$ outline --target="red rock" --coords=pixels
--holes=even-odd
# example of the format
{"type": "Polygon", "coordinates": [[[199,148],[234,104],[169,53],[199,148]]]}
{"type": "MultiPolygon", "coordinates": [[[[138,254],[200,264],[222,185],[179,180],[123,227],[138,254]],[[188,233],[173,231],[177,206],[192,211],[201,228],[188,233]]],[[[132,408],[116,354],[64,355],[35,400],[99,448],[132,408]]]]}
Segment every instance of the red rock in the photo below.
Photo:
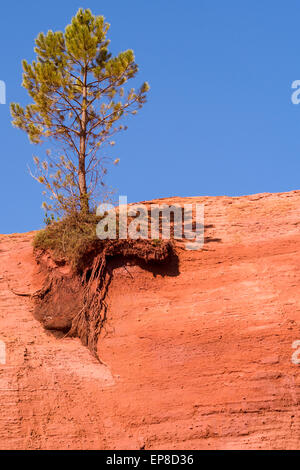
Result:
{"type": "Polygon", "coordinates": [[[9,287],[21,292],[32,292],[41,285],[42,280],[32,254],[31,241],[34,233],[0,235],[0,339],[7,344],[7,363],[0,365],[0,388],[2,408],[0,423],[0,449],[140,449],[300,449],[299,431],[300,365],[292,364],[293,342],[300,339],[300,190],[288,193],[255,195],[236,198],[222,197],[176,198],[152,201],[158,203],[205,203],[206,242],[202,251],[186,251],[182,242],[177,243],[180,274],[154,272],[130,265],[115,269],[108,297],[108,318],[98,344],[99,355],[105,364],[100,365],[78,339],[65,338],[46,331],[33,317],[31,299],[13,294],[9,287]]]}

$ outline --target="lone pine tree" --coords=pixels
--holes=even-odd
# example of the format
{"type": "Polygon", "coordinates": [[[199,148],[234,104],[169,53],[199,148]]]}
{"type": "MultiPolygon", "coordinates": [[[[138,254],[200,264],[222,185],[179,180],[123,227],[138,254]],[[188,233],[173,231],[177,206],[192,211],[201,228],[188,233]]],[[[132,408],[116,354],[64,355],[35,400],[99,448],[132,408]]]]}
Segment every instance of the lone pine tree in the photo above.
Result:
{"type": "Polygon", "coordinates": [[[46,159],[42,161],[35,157],[37,173],[34,177],[50,192],[51,205],[44,204],[46,208],[64,213],[71,211],[89,212],[91,199],[103,181],[103,176],[106,172],[103,148],[106,143],[113,145],[112,137],[116,132],[127,128],[118,121],[130,113],[135,114],[145,102],[149,86],[146,81],[138,90],[126,87],[127,82],[136,76],[138,69],[132,50],[127,50],[114,57],[108,51],[109,41],[106,37],[110,26],[105,21],[103,16],[94,16],[89,9],[80,9],[63,33],[50,31],[46,34],[40,33],[35,41],[36,60],[30,64],[24,59],[23,64],[23,85],[34,102],[24,108],[18,103],[11,103],[12,122],[14,126],[26,131],[32,143],[39,144],[47,137],[54,145],[55,152],[48,150],[46,159]]]}

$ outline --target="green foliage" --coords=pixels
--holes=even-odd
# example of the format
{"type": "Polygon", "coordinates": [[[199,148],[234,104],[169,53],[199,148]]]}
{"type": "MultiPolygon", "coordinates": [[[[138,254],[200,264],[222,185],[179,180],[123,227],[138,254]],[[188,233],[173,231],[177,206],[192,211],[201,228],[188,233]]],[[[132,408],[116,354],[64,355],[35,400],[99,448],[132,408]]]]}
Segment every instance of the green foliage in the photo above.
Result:
{"type": "MultiPolygon", "coordinates": [[[[99,253],[107,243],[111,244],[116,243],[119,239],[120,221],[118,213],[116,216],[116,240],[100,240],[96,234],[96,225],[106,214],[101,217],[93,214],[74,213],[56,221],[51,217],[47,217],[46,228],[37,232],[33,242],[34,249],[46,251],[50,250],[57,259],[63,259],[68,263],[76,270],[80,270],[84,263],[84,259],[92,253],[99,253]]],[[[151,245],[155,248],[163,246],[164,242],[160,239],[150,239],[149,241],[141,240],[148,244],[148,250],[151,245]]],[[[128,217],[128,222],[132,219],[128,217]]]]}
{"type": "Polygon", "coordinates": [[[82,259],[89,251],[93,247],[102,245],[96,234],[96,224],[102,219],[92,214],[82,214],[78,213],[70,215],[59,221],[53,221],[44,229],[36,233],[33,244],[34,249],[49,250],[59,259],[65,259],[73,268],[78,269],[82,259]]]}
{"type": "Polygon", "coordinates": [[[51,213],[49,216],[47,212],[45,213],[44,222],[46,226],[48,226],[55,222],[55,218],[53,214],[51,213]]]}
{"type": "Polygon", "coordinates": [[[135,114],[145,103],[149,86],[146,82],[137,90],[127,87],[128,81],[136,76],[138,69],[132,50],[123,51],[113,58],[108,49],[110,42],[107,38],[109,27],[102,16],[93,16],[90,10],[80,9],[64,31],[40,33],[35,41],[36,59],[30,64],[24,59],[23,64],[23,86],[33,101],[24,108],[18,103],[11,103],[12,124],[25,131],[32,143],[39,144],[46,138],[52,142],[54,149],[41,163],[35,156],[36,174],[31,175],[45,187],[45,193],[49,196],[50,202],[45,204],[45,209],[49,211],[53,210],[63,214],[81,210],[88,211],[92,198],[97,199],[99,188],[103,187],[108,159],[103,150],[106,144],[113,145],[112,136],[117,132],[128,128],[117,122],[129,114],[135,114]]]}

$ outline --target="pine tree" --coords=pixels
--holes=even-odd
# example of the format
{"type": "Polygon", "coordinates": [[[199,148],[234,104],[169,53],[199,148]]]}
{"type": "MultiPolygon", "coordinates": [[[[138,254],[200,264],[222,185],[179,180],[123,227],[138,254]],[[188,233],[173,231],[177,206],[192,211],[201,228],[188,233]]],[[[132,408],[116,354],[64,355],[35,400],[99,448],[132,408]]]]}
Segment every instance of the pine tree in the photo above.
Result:
{"type": "Polygon", "coordinates": [[[45,138],[51,141],[56,152],[48,151],[45,161],[34,158],[37,169],[36,179],[43,184],[50,193],[51,205],[45,204],[46,209],[55,210],[65,213],[71,211],[89,212],[91,199],[102,182],[106,171],[103,150],[105,144],[113,145],[112,137],[116,132],[128,128],[118,121],[128,114],[136,114],[146,101],[146,94],[150,86],[146,82],[137,90],[128,87],[127,82],[136,76],[138,69],[132,50],[127,50],[114,57],[109,53],[108,47],[110,42],[107,38],[109,27],[102,16],[94,16],[89,9],[80,9],[63,33],[50,31],[46,34],[40,33],[35,41],[36,60],[29,64],[25,59],[22,63],[23,67],[23,85],[34,102],[23,108],[20,104],[11,103],[11,112],[14,126],[27,132],[31,142],[35,144],[42,143],[45,138]]]}

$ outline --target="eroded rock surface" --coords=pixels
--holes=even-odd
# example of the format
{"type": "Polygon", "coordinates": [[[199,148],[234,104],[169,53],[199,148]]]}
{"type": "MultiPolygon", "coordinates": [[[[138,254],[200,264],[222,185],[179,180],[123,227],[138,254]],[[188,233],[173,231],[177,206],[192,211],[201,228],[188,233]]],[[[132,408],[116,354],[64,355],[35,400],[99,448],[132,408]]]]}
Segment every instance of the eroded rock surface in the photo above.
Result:
{"type": "Polygon", "coordinates": [[[103,364],[99,364],[77,338],[64,338],[62,333],[48,333],[32,315],[33,304],[29,297],[15,296],[11,289],[20,293],[32,292],[42,286],[43,276],[33,260],[31,242],[34,233],[0,235],[0,340],[5,342],[7,351],[6,364],[0,364],[0,392],[2,407],[0,423],[0,449],[51,449],[55,448],[94,449],[221,449],[242,448],[281,449],[300,448],[299,402],[300,398],[300,366],[292,363],[292,343],[300,338],[300,191],[281,194],[262,194],[236,198],[222,197],[176,198],[152,201],[156,203],[182,203],[203,202],[205,206],[205,245],[202,251],[186,251],[183,242],[176,243],[180,267],[163,272],[139,265],[115,266],[108,294],[108,317],[98,343],[98,351],[103,364]]]}

